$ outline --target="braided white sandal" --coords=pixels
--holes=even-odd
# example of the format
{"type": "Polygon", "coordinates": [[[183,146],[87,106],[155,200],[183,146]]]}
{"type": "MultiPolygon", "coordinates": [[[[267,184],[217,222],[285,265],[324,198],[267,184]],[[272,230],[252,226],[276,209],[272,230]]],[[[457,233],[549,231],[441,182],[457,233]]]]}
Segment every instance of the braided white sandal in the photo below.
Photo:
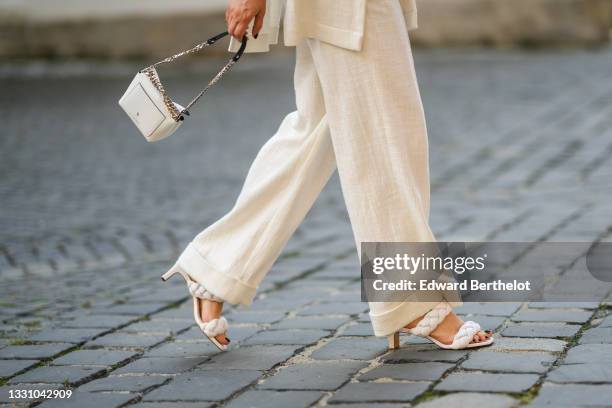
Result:
{"type": "Polygon", "coordinates": [[[421,337],[426,338],[442,349],[450,349],[454,350],[474,348],[487,346],[493,343],[494,339],[491,337],[481,342],[471,343],[475,334],[482,330],[478,323],[471,321],[464,322],[455,335],[451,344],[444,344],[432,337],[430,335],[452,310],[448,303],[442,302],[437,305],[423,317],[415,327],[410,329],[404,328],[388,337],[390,350],[399,348],[399,333],[405,333],[415,335],[421,337]]]}
{"type": "Polygon", "coordinates": [[[193,308],[194,320],[198,326],[205,335],[216,347],[222,351],[227,351],[228,345],[221,344],[215,337],[227,332],[228,328],[228,321],[223,317],[205,322],[202,319],[200,312],[200,299],[223,303],[223,299],[219,298],[208,291],[201,285],[191,279],[192,278],[177,265],[175,265],[160,278],[165,282],[175,274],[178,273],[183,277],[187,284],[190,293],[193,299],[193,308]]]}

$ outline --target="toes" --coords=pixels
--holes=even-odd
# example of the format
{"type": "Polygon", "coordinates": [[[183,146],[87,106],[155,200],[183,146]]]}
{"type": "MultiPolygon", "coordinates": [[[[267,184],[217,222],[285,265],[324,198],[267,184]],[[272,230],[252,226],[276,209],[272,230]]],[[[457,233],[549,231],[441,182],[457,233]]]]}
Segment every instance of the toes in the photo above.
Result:
{"type": "Polygon", "coordinates": [[[479,336],[481,341],[487,341],[492,336],[492,332],[489,330],[485,331],[482,331],[478,333],[479,336]]]}
{"type": "Polygon", "coordinates": [[[225,334],[222,334],[215,337],[215,338],[220,344],[225,345],[229,344],[230,341],[229,338],[227,338],[225,334]]]}
{"type": "Polygon", "coordinates": [[[486,334],[484,332],[480,331],[481,332],[476,333],[473,338],[473,343],[477,343],[485,341],[487,338],[486,334]]]}
{"type": "Polygon", "coordinates": [[[493,334],[494,333],[490,330],[485,330],[487,331],[480,331],[473,335],[472,343],[477,343],[484,342],[491,338],[493,334]]]}

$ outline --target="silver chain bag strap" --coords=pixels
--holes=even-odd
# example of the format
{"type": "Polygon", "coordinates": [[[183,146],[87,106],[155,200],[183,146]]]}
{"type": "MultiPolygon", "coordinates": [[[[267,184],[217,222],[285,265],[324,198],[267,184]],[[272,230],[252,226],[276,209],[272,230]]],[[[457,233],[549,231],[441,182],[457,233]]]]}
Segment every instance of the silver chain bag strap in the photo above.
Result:
{"type": "Polygon", "coordinates": [[[172,62],[186,55],[197,52],[228,35],[228,32],[223,32],[199,44],[188,50],[178,53],[145,68],[138,72],[124,94],[119,101],[120,105],[143,135],[147,141],[152,142],[164,139],[174,133],[189,114],[189,109],[214,85],[222,78],[241,57],[247,44],[247,37],[243,39],[240,49],[192,100],[184,107],[173,101],[164,88],[156,69],[159,65],[172,62]]]}

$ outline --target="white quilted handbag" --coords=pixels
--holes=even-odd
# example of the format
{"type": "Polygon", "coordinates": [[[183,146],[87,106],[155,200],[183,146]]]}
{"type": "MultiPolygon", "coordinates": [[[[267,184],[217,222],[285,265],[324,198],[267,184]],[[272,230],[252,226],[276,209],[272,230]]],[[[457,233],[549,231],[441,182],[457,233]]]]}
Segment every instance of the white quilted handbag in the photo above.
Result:
{"type": "Polygon", "coordinates": [[[124,94],[118,102],[148,142],[160,141],[174,133],[189,114],[189,110],[202,96],[208,89],[218,82],[225,73],[239,60],[243,53],[247,43],[246,36],[242,42],[240,48],[219,72],[215,75],[201,92],[184,107],[173,101],[167,94],[157,72],[156,67],[162,64],[171,62],[183,56],[199,51],[204,48],[211,45],[229,33],[223,32],[192,48],[174,55],[145,68],[138,72],[124,94]]]}

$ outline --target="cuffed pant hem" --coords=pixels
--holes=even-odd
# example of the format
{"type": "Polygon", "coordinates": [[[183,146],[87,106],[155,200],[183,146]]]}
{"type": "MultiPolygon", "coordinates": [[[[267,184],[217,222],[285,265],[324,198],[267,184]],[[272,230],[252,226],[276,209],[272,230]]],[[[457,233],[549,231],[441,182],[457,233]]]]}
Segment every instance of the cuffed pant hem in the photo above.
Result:
{"type": "Polygon", "coordinates": [[[232,304],[237,304],[250,305],[256,293],[257,288],[247,284],[228,275],[218,270],[210,264],[202,254],[197,249],[193,243],[190,243],[180,256],[177,262],[180,267],[195,281],[204,287],[212,294],[232,304]]]}
{"type": "MultiPolygon", "coordinates": [[[[375,336],[382,337],[390,335],[396,332],[421,316],[433,309],[439,302],[404,302],[394,309],[378,314],[372,314],[370,311],[370,316],[375,336]]],[[[448,302],[451,307],[454,308],[462,305],[462,302],[448,302]]]]}

